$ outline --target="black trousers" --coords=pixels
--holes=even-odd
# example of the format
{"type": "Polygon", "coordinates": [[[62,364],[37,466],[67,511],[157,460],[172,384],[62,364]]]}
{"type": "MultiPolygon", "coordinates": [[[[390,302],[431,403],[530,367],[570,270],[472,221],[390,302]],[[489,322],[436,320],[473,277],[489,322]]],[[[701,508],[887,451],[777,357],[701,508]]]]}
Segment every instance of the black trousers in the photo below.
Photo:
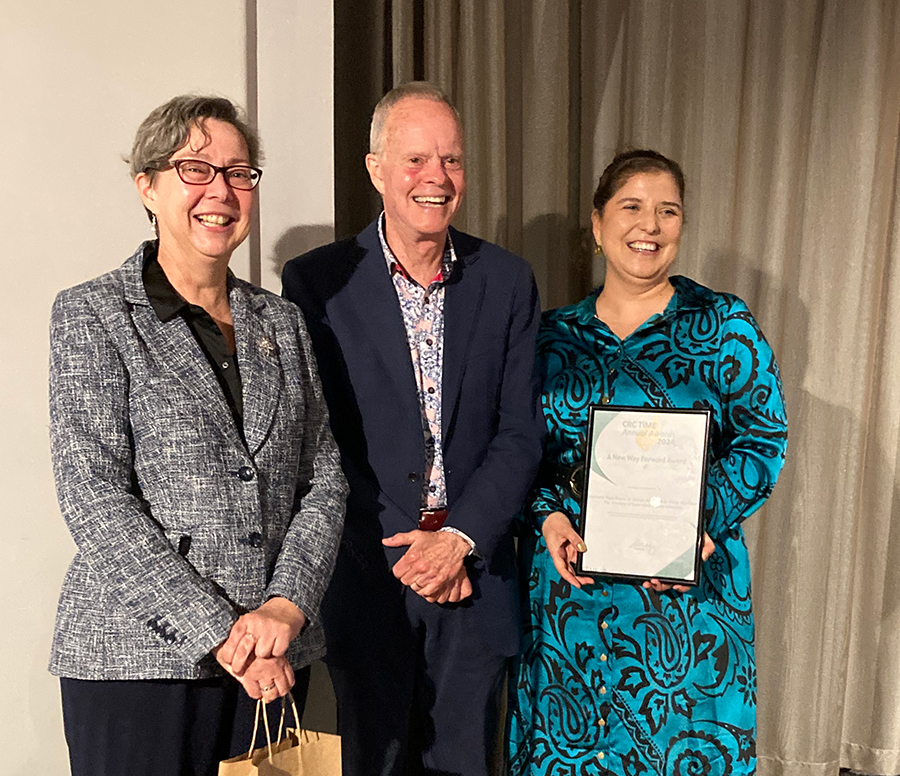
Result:
{"type": "Polygon", "coordinates": [[[338,731],[342,736],[343,776],[486,776],[497,741],[501,685],[508,659],[484,646],[479,635],[466,629],[454,607],[429,604],[410,590],[402,598],[384,606],[370,606],[368,612],[357,613],[326,637],[340,640],[325,658],[337,698],[338,731]]]}
{"type": "MultiPolygon", "coordinates": [[[[235,680],[226,677],[206,680],[150,680],[94,681],[60,678],[65,733],[69,751],[72,776],[217,776],[219,761],[248,751],[253,730],[256,702],[249,697],[235,680]]],[[[302,715],[310,673],[309,667],[296,672],[296,684],[292,692],[302,715]]],[[[276,734],[281,705],[279,700],[269,705],[269,720],[273,739],[276,734]]],[[[265,733],[260,730],[257,745],[265,744],[265,733]]]]}

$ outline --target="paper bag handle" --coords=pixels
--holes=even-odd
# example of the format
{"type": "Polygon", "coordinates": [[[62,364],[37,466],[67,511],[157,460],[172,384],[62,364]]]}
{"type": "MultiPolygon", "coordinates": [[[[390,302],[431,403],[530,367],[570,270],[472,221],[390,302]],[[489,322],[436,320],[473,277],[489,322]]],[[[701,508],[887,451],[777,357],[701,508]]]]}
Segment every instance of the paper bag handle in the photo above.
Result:
{"type": "MultiPolygon", "coordinates": [[[[270,731],[267,714],[267,705],[261,697],[257,702],[255,713],[254,728],[247,758],[250,759],[257,740],[259,722],[261,715],[265,726],[269,763],[272,761],[272,744],[270,731]]],[[[284,728],[285,713],[288,699],[289,698],[293,711],[295,722],[295,727],[299,732],[300,726],[300,718],[296,704],[290,691],[287,695],[282,697],[282,706],[276,743],[281,741],[284,728]]]]}

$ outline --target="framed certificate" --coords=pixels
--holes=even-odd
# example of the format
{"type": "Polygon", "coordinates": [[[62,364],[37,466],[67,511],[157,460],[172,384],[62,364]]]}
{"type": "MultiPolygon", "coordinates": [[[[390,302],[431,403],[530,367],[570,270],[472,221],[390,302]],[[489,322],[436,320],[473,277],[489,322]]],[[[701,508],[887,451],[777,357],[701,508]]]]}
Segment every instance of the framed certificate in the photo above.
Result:
{"type": "Polygon", "coordinates": [[[588,550],[579,556],[576,566],[578,574],[624,578],[639,581],[655,578],[665,582],[689,586],[698,584],[700,571],[710,411],[702,409],[682,410],[595,405],[590,408],[580,530],[588,550]]]}

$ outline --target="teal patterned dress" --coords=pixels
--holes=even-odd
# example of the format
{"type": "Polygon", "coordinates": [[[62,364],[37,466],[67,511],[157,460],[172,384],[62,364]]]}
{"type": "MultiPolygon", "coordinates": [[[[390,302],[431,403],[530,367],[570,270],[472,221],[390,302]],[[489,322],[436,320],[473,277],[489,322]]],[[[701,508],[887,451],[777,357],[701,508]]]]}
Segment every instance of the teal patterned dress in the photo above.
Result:
{"type": "Polygon", "coordinates": [[[509,773],[515,776],[641,776],[733,776],[755,773],[756,681],[748,557],[741,524],[769,497],[783,463],[786,446],[786,419],[778,368],[771,350],[745,304],[734,296],[716,293],[685,278],[672,277],[675,293],[662,315],[654,315],[623,341],[595,316],[596,292],[580,303],[545,313],[537,347],[543,383],[542,405],[548,431],[545,460],[526,518],[520,544],[525,602],[523,645],[510,682],[509,773]],[[700,584],[686,593],[655,593],[633,584],[603,579],[578,591],[559,578],[538,529],[545,515],[560,510],[577,522],[580,506],[549,472],[578,463],[584,451],[588,408],[598,404],[711,409],[712,419],[705,521],[717,550],[704,565],[700,584]]]}

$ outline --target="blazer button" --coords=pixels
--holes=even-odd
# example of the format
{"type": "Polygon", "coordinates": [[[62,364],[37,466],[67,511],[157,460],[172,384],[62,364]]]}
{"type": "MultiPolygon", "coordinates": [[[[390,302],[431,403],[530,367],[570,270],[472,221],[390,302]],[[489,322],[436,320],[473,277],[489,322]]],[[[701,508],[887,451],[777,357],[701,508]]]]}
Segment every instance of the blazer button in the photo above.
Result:
{"type": "Polygon", "coordinates": [[[408,479],[409,481],[414,483],[414,482],[418,481],[419,476],[415,473],[409,473],[408,475],[408,479]]]}
{"type": "Polygon", "coordinates": [[[253,469],[248,466],[242,466],[238,471],[238,475],[241,480],[245,482],[249,482],[253,480],[255,475],[253,469]]]}
{"type": "Polygon", "coordinates": [[[263,543],[263,537],[261,533],[257,532],[253,532],[249,534],[248,539],[250,546],[254,548],[258,548],[262,547],[263,543]]]}

